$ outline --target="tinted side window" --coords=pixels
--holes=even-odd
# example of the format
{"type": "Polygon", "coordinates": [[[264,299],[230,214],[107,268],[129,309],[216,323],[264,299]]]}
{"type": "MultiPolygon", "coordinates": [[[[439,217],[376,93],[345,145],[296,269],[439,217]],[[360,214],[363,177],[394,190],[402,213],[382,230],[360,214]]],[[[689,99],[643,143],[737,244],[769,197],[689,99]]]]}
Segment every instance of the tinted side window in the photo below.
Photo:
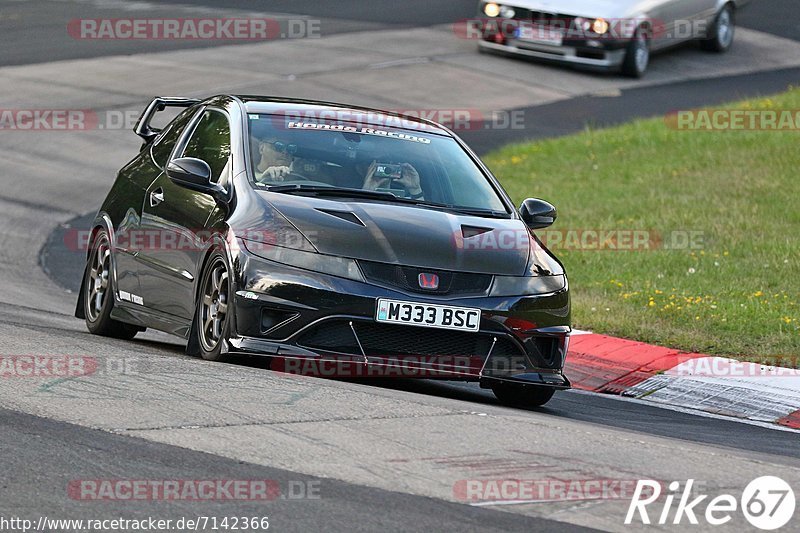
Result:
{"type": "Polygon", "coordinates": [[[177,141],[187,124],[194,115],[196,109],[192,108],[185,111],[180,114],[165,128],[165,130],[155,142],[151,150],[152,158],[159,167],[164,168],[173,149],[177,141]]]}
{"type": "Polygon", "coordinates": [[[188,141],[181,157],[194,157],[205,161],[211,168],[212,181],[218,181],[228,163],[231,153],[230,129],[227,117],[223,113],[209,110],[205,112],[188,141]]]}

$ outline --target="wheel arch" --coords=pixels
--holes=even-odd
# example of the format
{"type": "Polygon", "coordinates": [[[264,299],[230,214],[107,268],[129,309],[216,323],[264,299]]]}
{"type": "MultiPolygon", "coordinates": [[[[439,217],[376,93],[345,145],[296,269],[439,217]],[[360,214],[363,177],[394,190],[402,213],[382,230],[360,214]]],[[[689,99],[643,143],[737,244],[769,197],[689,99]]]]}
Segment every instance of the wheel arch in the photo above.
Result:
{"type": "Polygon", "coordinates": [[[235,242],[235,235],[229,227],[224,234],[215,233],[205,244],[205,248],[200,255],[196,271],[198,274],[195,278],[193,293],[193,306],[195,313],[192,318],[187,340],[186,355],[200,356],[200,347],[197,337],[196,324],[197,320],[196,313],[202,287],[202,280],[204,276],[204,271],[212,254],[216,251],[221,251],[226,261],[232,286],[231,294],[230,331],[236,332],[235,324],[236,316],[234,301],[236,276],[233,266],[234,262],[234,252],[231,248],[239,245],[235,242]]]}
{"type": "Polygon", "coordinates": [[[729,6],[736,12],[741,4],[744,3],[740,0],[718,0],[715,9],[715,17],[724,7],[729,6]]]}
{"type": "MultiPolygon", "coordinates": [[[[111,275],[114,281],[115,287],[117,279],[116,258],[114,252],[116,245],[115,236],[112,223],[108,214],[102,212],[97,214],[91,225],[86,243],[87,247],[85,257],[85,264],[77,299],[74,317],[82,319],[86,319],[83,301],[85,288],[86,271],[91,252],[91,246],[97,234],[100,230],[104,230],[108,236],[111,249],[111,254],[110,258],[111,266],[111,275]]],[[[112,296],[116,302],[117,295],[113,293],[112,296]]]]}

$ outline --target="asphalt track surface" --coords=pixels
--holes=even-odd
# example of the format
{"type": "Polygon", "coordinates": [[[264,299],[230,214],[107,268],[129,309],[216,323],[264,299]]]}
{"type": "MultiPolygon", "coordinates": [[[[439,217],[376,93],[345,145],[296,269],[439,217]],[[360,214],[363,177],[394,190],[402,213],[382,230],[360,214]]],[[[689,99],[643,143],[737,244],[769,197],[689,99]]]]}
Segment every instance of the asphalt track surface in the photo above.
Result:
{"type": "MultiPolygon", "coordinates": [[[[255,465],[133,438],[120,436],[0,409],[0,445],[5,450],[15,450],[4,465],[3,510],[24,517],[86,517],[86,502],[75,499],[64,500],[64,490],[79,469],[96,473],[135,472],[139,479],[233,479],[273,480],[282,486],[308,487],[319,499],[297,500],[288,497],[271,501],[266,508],[263,502],[235,503],[217,502],[211,508],[204,502],[176,502],[158,511],[159,518],[177,521],[183,517],[214,516],[239,516],[268,517],[271,531],[309,531],[321,529],[332,531],[378,531],[386,529],[401,530],[400,524],[415,530],[460,532],[465,531],[530,531],[531,527],[544,529],[557,528],[567,532],[590,531],[586,528],[489,510],[400,493],[395,493],[297,474],[278,469],[255,465]],[[33,484],[39,485],[35,500],[26,488],[33,484]]],[[[149,502],[120,506],[97,501],[91,512],[93,516],[111,517],[123,512],[127,519],[144,519],[155,514],[149,502]]]]}
{"type": "MultiPolygon", "coordinates": [[[[269,1],[247,0],[185,0],[178,4],[153,2],[127,2],[123,0],[4,0],[0,5],[0,66],[26,64],[58,60],[191,48],[207,47],[209,43],[186,41],[82,41],[71,38],[64,30],[65,21],[81,18],[178,17],[202,16],[201,8],[211,9],[214,16],[242,16],[258,14],[279,19],[281,14],[297,14],[321,21],[320,32],[324,35],[383,28],[412,27],[449,23],[474,16],[477,2],[473,0],[456,0],[445,2],[433,2],[429,0],[371,0],[367,2],[360,0],[273,0],[269,1]]],[[[800,25],[796,16],[797,6],[795,0],[752,0],[757,8],[749,7],[739,14],[738,23],[742,26],[800,41],[800,25]]]]}
{"type": "MultiPolygon", "coordinates": [[[[0,196],[6,230],[0,245],[17,250],[0,256],[3,293],[0,304],[0,337],[5,353],[81,353],[137,359],[150,370],[129,378],[68,383],[6,383],[0,389],[0,413],[0,449],[4,450],[5,468],[0,480],[0,509],[3,515],[60,517],[175,517],[199,515],[268,515],[275,531],[340,530],[408,530],[461,531],[572,530],[571,522],[619,531],[624,507],[532,504],[497,511],[447,501],[447,490],[424,488],[438,481],[450,486],[453,476],[437,470],[426,479],[427,455],[441,455],[451,461],[461,452],[490,461],[519,448],[530,448],[541,459],[522,472],[533,478],[543,464],[559,473],[581,464],[596,476],[611,467],[640,476],[693,476],[736,491],[756,475],[770,473],[800,480],[800,438],[794,433],[653,407],[641,403],[574,392],[559,394],[546,408],[525,412],[498,406],[491,394],[470,385],[398,380],[367,383],[293,379],[271,373],[261,359],[243,359],[232,365],[212,365],[183,356],[180,340],[153,333],[131,344],[90,337],[81,322],[69,317],[75,294],[60,292],[38,271],[40,263],[63,289],[74,288],[80,267],[74,255],[55,247],[64,237],[57,231],[23,254],[17,249],[31,227],[46,237],[47,227],[85,212],[87,206],[69,194],[70,179],[42,158],[44,147],[28,147],[14,139],[5,149],[33,154],[12,167],[48,177],[53,183],[30,195],[21,173],[3,173],[4,190],[0,196]],[[299,501],[190,503],[186,502],[81,502],[67,497],[65,484],[79,478],[173,479],[272,479],[281,482],[320,481],[321,499],[299,501]],[[396,462],[417,460],[421,465],[395,471],[376,459],[382,452],[396,462]],[[300,399],[272,401],[289,382],[300,399]],[[349,432],[365,443],[339,442],[349,432]],[[421,457],[404,448],[425,447],[421,457]],[[283,437],[294,440],[295,449],[287,450],[283,437]],[[378,448],[353,452],[370,443],[378,448]],[[496,440],[500,427],[508,437],[496,440]],[[316,456],[329,448],[333,455],[316,456]]],[[[481,152],[513,140],[565,134],[582,129],[587,122],[599,126],[676,109],[780,91],[800,76],[796,69],[772,73],[696,81],[622,91],[619,98],[584,97],[525,110],[538,127],[521,132],[463,133],[481,152]]],[[[184,43],[111,43],[105,48],[52,39],[67,18],[133,16],[126,5],[102,2],[7,2],[0,5],[0,65],[23,64],[102,55],[125,54],[189,46],[184,43]]],[[[393,26],[435,24],[471,15],[473,2],[409,2],[398,12],[396,2],[372,2],[366,10],[351,2],[249,2],[194,1],[187,4],[246,11],[293,13],[322,18],[333,33],[393,26]]],[[[797,40],[796,3],[763,1],[764,10],[743,12],[740,23],[797,40]]],[[[185,10],[167,5],[163,16],[180,16],[185,10]]],[[[85,156],[103,157],[102,148],[85,156]]]]}

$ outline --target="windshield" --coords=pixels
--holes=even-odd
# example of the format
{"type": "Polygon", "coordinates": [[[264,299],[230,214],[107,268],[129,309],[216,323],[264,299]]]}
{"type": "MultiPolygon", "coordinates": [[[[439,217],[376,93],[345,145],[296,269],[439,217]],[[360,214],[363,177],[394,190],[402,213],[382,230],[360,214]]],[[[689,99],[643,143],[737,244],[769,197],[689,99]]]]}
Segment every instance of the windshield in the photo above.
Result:
{"type": "Polygon", "coordinates": [[[345,122],[301,121],[269,114],[249,114],[249,130],[253,167],[251,178],[258,188],[280,187],[275,189],[283,192],[293,189],[289,185],[297,184],[297,189],[318,189],[322,187],[365,190],[381,193],[370,196],[379,200],[412,200],[417,203],[507,213],[506,208],[488,180],[464,150],[451,138],[430,133],[376,126],[367,126],[345,122]]]}

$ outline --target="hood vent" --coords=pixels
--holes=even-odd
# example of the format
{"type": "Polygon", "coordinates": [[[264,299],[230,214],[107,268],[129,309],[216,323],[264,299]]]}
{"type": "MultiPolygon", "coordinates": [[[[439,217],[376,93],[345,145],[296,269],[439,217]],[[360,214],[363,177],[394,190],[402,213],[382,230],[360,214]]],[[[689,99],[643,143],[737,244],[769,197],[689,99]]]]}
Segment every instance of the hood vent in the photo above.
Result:
{"type": "Polygon", "coordinates": [[[489,228],[473,226],[462,225],[461,228],[463,237],[466,238],[474,237],[482,234],[488,232],[492,231],[493,228],[489,228]]]}
{"type": "Polygon", "coordinates": [[[352,212],[327,209],[319,209],[318,207],[317,211],[336,217],[340,219],[360,226],[365,227],[365,224],[352,212]]]}

